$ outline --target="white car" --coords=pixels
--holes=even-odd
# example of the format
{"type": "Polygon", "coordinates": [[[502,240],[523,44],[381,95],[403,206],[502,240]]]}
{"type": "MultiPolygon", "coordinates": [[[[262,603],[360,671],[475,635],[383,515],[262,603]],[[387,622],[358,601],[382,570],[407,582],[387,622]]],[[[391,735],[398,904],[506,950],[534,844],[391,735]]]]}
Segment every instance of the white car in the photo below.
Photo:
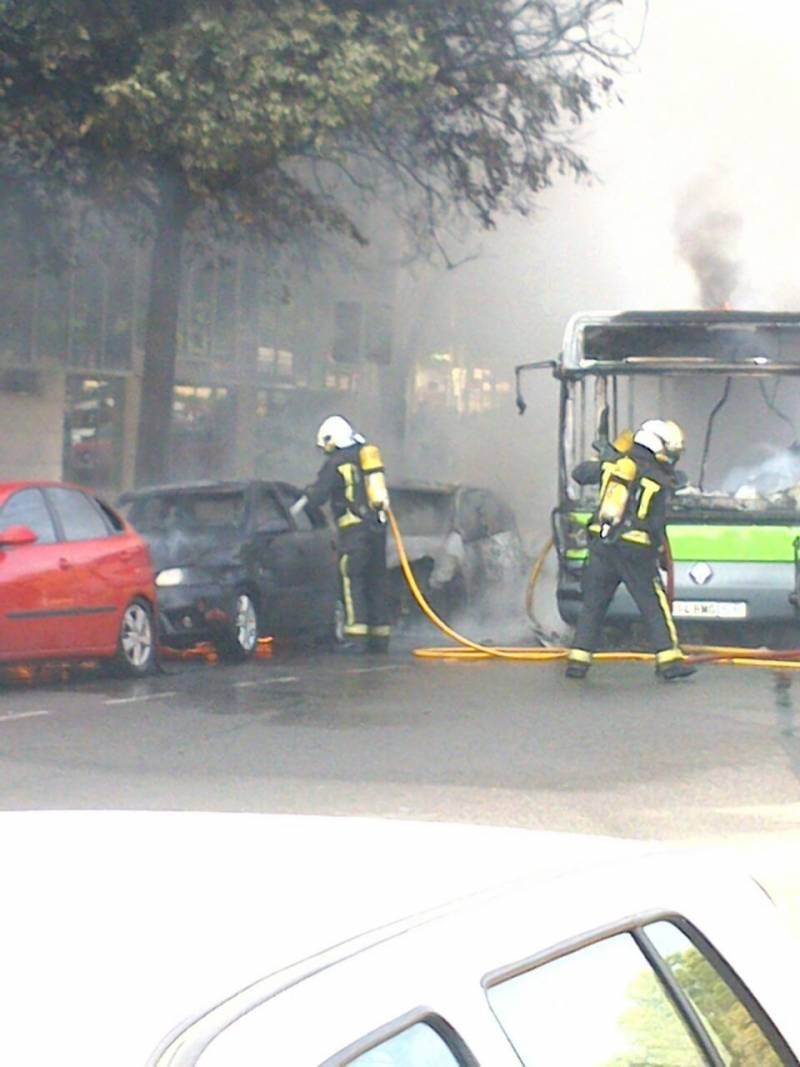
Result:
{"type": "Polygon", "coordinates": [[[352,1064],[365,1067],[765,1067],[797,1065],[800,1040],[795,947],[761,887],[717,857],[616,840],[518,830],[336,818],[187,813],[31,813],[0,814],[4,910],[0,1062],[20,1067],[68,1064],[103,1067],[304,1067],[352,1064]]]}

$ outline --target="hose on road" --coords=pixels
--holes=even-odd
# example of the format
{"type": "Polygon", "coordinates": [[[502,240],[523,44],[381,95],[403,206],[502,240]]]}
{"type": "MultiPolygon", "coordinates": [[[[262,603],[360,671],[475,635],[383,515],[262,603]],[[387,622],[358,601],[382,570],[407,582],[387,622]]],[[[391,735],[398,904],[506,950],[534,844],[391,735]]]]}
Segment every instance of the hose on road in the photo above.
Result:
{"type": "MultiPolygon", "coordinates": [[[[455,642],[455,646],[415,648],[414,655],[421,659],[470,661],[492,659],[531,662],[550,662],[567,658],[568,648],[558,645],[551,646],[511,647],[483,645],[460,634],[434,612],[420,589],[408,559],[401,532],[393,512],[389,509],[387,514],[403,574],[410,591],[421,611],[436,628],[455,642]]],[[[686,659],[693,663],[726,663],[731,665],[785,670],[800,669],[800,649],[784,650],[730,646],[685,645],[686,659]]],[[[553,540],[549,539],[533,564],[527,585],[525,599],[526,612],[536,628],[534,609],[534,594],[548,554],[553,549],[553,540]]],[[[650,653],[635,651],[610,651],[597,653],[594,658],[599,661],[636,661],[653,662],[654,656],[650,653]]]]}

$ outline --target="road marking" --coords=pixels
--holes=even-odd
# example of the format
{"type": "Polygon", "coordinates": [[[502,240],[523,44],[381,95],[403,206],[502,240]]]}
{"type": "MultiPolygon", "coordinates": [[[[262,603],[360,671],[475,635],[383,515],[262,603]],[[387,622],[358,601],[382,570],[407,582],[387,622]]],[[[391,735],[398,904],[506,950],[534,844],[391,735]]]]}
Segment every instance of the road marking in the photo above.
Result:
{"type": "Polygon", "coordinates": [[[296,682],[300,680],[299,676],[282,676],[278,677],[260,680],[252,680],[242,681],[234,683],[234,687],[238,688],[255,687],[271,684],[296,682]]]}
{"type": "Polygon", "coordinates": [[[19,719],[41,716],[46,716],[50,715],[50,711],[42,709],[43,710],[36,710],[17,712],[12,712],[6,715],[0,716],[0,722],[12,721],[19,719]]]}
{"type": "Polygon", "coordinates": [[[104,701],[104,705],[118,705],[155,700],[178,695],[177,691],[167,691],[124,698],[115,698],[104,701]]]}
{"type": "Polygon", "coordinates": [[[355,668],[348,669],[345,673],[350,674],[359,674],[381,672],[403,669],[406,665],[404,664],[395,664],[391,665],[385,665],[373,667],[355,668]]]}

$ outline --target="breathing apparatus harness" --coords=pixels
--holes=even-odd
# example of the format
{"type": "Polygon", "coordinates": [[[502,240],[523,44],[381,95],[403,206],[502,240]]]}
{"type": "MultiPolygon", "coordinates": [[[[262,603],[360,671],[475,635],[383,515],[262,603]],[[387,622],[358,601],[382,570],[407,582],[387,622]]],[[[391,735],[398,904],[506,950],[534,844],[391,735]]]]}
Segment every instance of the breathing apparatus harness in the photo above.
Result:
{"type": "Polygon", "coordinates": [[[372,512],[374,512],[379,522],[384,525],[387,521],[387,512],[390,506],[390,501],[383,462],[380,451],[376,445],[364,442],[359,452],[359,463],[364,479],[365,490],[368,504],[372,512]]]}
{"type": "Polygon", "coordinates": [[[597,522],[599,526],[599,538],[613,544],[622,533],[629,514],[631,501],[631,487],[637,476],[637,464],[628,456],[623,456],[615,462],[608,465],[603,477],[600,502],[597,513],[597,522]]]}

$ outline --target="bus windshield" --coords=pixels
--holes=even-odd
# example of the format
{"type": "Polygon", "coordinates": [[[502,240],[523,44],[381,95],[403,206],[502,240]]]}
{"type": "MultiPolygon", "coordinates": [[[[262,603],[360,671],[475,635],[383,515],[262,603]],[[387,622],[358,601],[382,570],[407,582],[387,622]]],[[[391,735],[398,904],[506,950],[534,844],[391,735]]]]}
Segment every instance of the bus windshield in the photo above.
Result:
{"type": "Polygon", "coordinates": [[[566,502],[593,504],[596,487],[577,485],[570,475],[576,463],[597,455],[604,442],[650,418],[672,418],[684,429],[687,445],[680,465],[690,482],[674,496],[675,511],[736,510],[786,514],[800,511],[800,315],[732,312],[628,312],[617,315],[581,314],[570,322],[556,373],[562,382],[561,453],[561,497],[566,502]]]}

